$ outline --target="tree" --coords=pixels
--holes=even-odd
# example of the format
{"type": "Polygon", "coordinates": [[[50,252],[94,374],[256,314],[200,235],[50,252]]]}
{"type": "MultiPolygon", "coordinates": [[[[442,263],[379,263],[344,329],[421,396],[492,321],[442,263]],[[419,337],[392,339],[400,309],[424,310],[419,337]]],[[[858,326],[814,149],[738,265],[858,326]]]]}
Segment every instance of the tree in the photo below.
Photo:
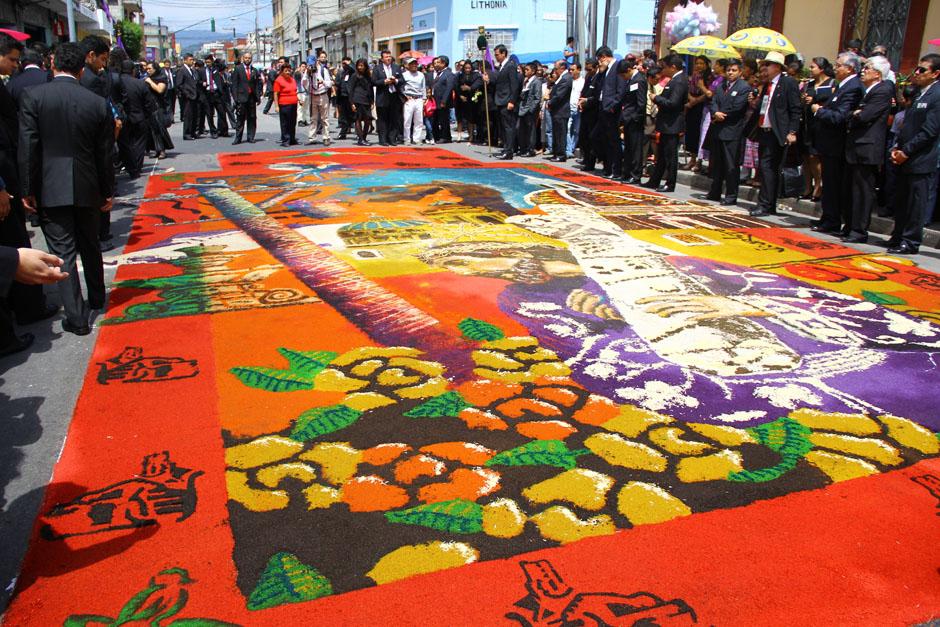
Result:
{"type": "Polygon", "coordinates": [[[118,25],[120,32],[123,45],[129,59],[136,61],[141,59],[143,35],[142,29],[140,25],[134,22],[127,20],[123,20],[118,25]]]}

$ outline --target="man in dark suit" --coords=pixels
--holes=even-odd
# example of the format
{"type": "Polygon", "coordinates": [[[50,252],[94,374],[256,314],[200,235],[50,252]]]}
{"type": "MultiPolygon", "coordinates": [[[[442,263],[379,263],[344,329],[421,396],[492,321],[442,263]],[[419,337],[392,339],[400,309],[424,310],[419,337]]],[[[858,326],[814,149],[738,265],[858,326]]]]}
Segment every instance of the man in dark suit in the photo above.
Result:
{"type": "Polygon", "coordinates": [[[573,79],[565,64],[561,62],[555,68],[556,78],[549,97],[548,108],[551,118],[552,129],[554,129],[552,140],[552,151],[553,155],[549,160],[555,162],[565,162],[567,158],[567,136],[568,122],[570,118],[570,102],[573,79]]]}
{"type": "Polygon", "coordinates": [[[164,60],[162,66],[167,78],[167,87],[165,99],[165,116],[168,124],[172,126],[175,116],[176,102],[178,95],[176,87],[176,73],[171,66],[169,60],[164,60]]]}
{"type": "Polygon", "coordinates": [[[598,117],[593,133],[594,151],[604,161],[603,176],[609,178],[620,178],[622,163],[622,143],[619,130],[623,104],[627,91],[627,82],[617,71],[617,63],[609,47],[603,46],[597,50],[598,63],[606,69],[598,97],[598,117]]]}
{"type": "Polygon", "coordinates": [[[195,68],[195,76],[197,83],[197,96],[198,106],[196,139],[205,134],[207,122],[210,134],[213,138],[217,137],[217,131],[215,127],[214,116],[214,112],[210,105],[209,92],[208,93],[209,68],[204,60],[198,59],[194,62],[195,68]]]}
{"type": "Polygon", "coordinates": [[[922,57],[911,79],[920,89],[920,93],[905,114],[904,122],[891,153],[891,161],[900,168],[899,195],[903,200],[898,203],[898,209],[888,251],[893,254],[917,254],[923,239],[923,227],[932,208],[929,204],[930,190],[936,180],[938,159],[938,140],[940,132],[940,54],[929,54],[922,57]]]}
{"type": "Polygon", "coordinates": [[[225,82],[222,75],[221,63],[214,60],[207,59],[205,68],[206,76],[206,83],[205,87],[208,111],[207,117],[210,127],[210,133],[212,137],[229,137],[228,126],[224,104],[224,99],[228,97],[225,92],[225,82]],[[211,124],[214,116],[215,120],[215,127],[211,124]]]}
{"type": "Polygon", "coordinates": [[[349,82],[350,78],[355,72],[350,57],[344,57],[336,77],[336,106],[338,115],[339,133],[337,137],[338,140],[344,140],[353,124],[353,118],[349,96],[349,82]]]}
{"type": "Polygon", "coordinates": [[[663,59],[663,74],[670,77],[670,81],[666,84],[661,95],[655,97],[654,102],[658,108],[656,119],[656,129],[660,134],[656,155],[655,167],[649,181],[643,186],[662,192],[674,192],[677,177],[679,136],[685,131],[685,105],[688,99],[689,83],[681,56],[677,54],[670,54],[663,59]],[[661,184],[664,174],[666,180],[661,184]]]}
{"type": "Polygon", "coordinates": [[[85,59],[84,70],[81,75],[80,84],[106,100],[110,98],[110,87],[106,70],[108,63],[110,52],[107,42],[97,36],[90,35],[84,38],[80,44],[86,54],[85,59]]]}
{"type": "Polygon", "coordinates": [[[195,61],[192,54],[186,54],[183,58],[183,64],[177,72],[176,81],[181,101],[183,121],[183,140],[194,140],[197,130],[199,110],[199,96],[198,79],[194,67],[195,61]]]}
{"type": "Polygon", "coordinates": [[[707,198],[727,206],[736,204],[740,179],[741,153],[744,132],[745,118],[748,107],[748,97],[751,92],[749,85],[741,77],[741,67],[739,59],[732,59],[726,66],[725,79],[714,93],[710,107],[712,115],[709,133],[712,139],[710,147],[712,184],[707,198]],[[724,198],[721,194],[724,186],[725,192],[724,198]]]}
{"type": "Polygon", "coordinates": [[[621,122],[623,126],[623,160],[621,172],[623,182],[631,184],[639,184],[644,164],[643,152],[645,117],[648,94],[648,85],[646,76],[639,70],[636,59],[633,55],[629,55],[618,64],[618,72],[626,81],[626,94],[621,115],[621,122]]]}
{"type": "Polygon", "coordinates": [[[495,81],[490,80],[491,73],[484,73],[484,82],[488,84],[492,83],[492,95],[501,123],[501,130],[503,142],[503,149],[495,158],[503,160],[512,160],[516,147],[516,138],[518,119],[516,109],[518,102],[521,82],[516,63],[508,59],[508,50],[502,43],[494,47],[494,55],[496,63],[495,74],[495,81]]]}
{"type": "Polygon", "coordinates": [[[398,120],[402,118],[402,105],[399,92],[399,86],[403,84],[400,66],[393,62],[391,53],[384,49],[381,53],[381,59],[372,72],[372,82],[376,89],[375,94],[375,101],[377,120],[377,132],[380,145],[385,146],[398,144],[397,131],[398,120]]]}
{"type": "Polygon", "coordinates": [[[241,62],[235,66],[232,75],[232,96],[235,102],[236,116],[236,124],[234,146],[242,143],[243,132],[247,122],[247,142],[254,143],[257,121],[257,106],[261,98],[262,83],[260,74],[252,65],[252,55],[249,51],[242,55],[241,62]]]}
{"type": "Polygon", "coordinates": [[[121,160],[130,178],[135,179],[140,176],[147,145],[148,124],[156,103],[147,84],[134,76],[135,64],[128,59],[122,62],[122,72],[120,76],[125,94],[125,117],[121,133],[118,138],[118,144],[121,160]]]}
{"type": "Polygon", "coordinates": [[[263,114],[268,114],[272,106],[275,102],[274,84],[280,74],[281,69],[288,59],[281,57],[266,71],[265,82],[266,90],[265,95],[266,101],[263,110],[263,114]]]}
{"type": "Polygon", "coordinates": [[[18,105],[23,91],[33,86],[43,84],[49,81],[50,77],[43,65],[43,58],[39,51],[31,48],[25,48],[21,57],[21,71],[10,78],[7,83],[6,87],[10,94],[18,105]]]}
{"type": "Polygon", "coordinates": [[[783,72],[785,65],[784,56],[778,52],[769,52],[763,61],[766,81],[758,97],[759,111],[749,122],[752,138],[755,133],[758,144],[761,183],[757,206],[748,213],[755,218],[776,213],[781,169],[786,147],[796,143],[802,109],[798,84],[783,72]]]}
{"type": "Polygon", "coordinates": [[[851,178],[845,163],[845,144],[848,121],[858,106],[864,94],[864,90],[858,75],[861,59],[853,53],[842,53],[837,58],[834,68],[837,84],[832,97],[823,105],[813,104],[811,108],[817,148],[820,154],[822,167],[822,218],[812,223],[812,231],[836,234],[847,234],[850,229],[852,209],[851,188],[851,178]]]}
{"type": "Polygon", "coordinates": [[[892,106],[895,93],[891,83],[884,80],[891,67],[884,57],[872,57],[862,66],[861,79],[866,91],[858,107],[849,118],[845,157],[850,169],[852,182],[852,211],[850,233],[841,240],[847,243],[867,243],[871,213],[876,203],[876,185],[879,171],[885,160],[885,149],[888,126],[887,122],[892,106]]]}
{"type": "Polygon", "coordinates": [[[443,55],[435,58],[433,62],[437,75],[432,87],[432,96],[435,101],[436,108],[433,117],[433,135],[436,143],[451,143],[450,113],[454,103],[453,95],[457,84],[457,78],[449,66],[449,58],[443,55]]]}
{"type": "Polygon", "coordinates": [[[64,260],[64,266],[71,278],[59,291],[67,316],[62,329],[80,335],[89,333],[89,309],[104,308],[105,290],[102,260],[97,238],[99,217],[102,211],[110,211],[114,186],[113,160],[114,120],[106,101],[80,86],[78,82],[84,63],[84,54],[78,45],[64,42],[57,49],[54,61],[55,78],[49,83],[25,91],[20,114],[19,167],[24,205],[29,211],[38,211],[49,250],[64,260]],[[81,256],[88,293],[88,304],[83,300],[76,264],[76,254],[81,256]]]}
{"type": "Polygon", "coordinates": [[[579,146],[581,150],[580,169],[587,172],[594,172],[596,158],[593,135],[597,123],[599,108],[599,102],[598,98],[605,76],[606,68],[600,67],[596,59],[590,58],[585,63],[585,81],[579,101],[579,107],[581,111],[581,128],[579,138],[579,146]]]}

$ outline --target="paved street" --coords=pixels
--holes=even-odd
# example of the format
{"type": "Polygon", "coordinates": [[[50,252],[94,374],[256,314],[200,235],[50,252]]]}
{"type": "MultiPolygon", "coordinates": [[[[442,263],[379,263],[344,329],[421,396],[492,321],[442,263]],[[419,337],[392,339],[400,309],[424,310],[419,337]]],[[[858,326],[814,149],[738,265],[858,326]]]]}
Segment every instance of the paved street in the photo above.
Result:
{"type": "MultiPolygon", "coordinates": [[[[61,332],[61,319],[55,318],[24,329],[36,334],[36,343],[30,352],[0,359],[0,425],[5,435],[0,442],[0,536],[4,539],[0,546],[0,609],[5,607],[12,592],[19,566],[26,550],[33,524],[54,465],[61,455],[75,406],[85,379],[86,369],[95,367],[89,360],[100,330],[98,324],[90,336],[80,337],[61,332]]],[[[148,158],[144,169],[149,175],[131,183],[121,176],[112,221],[116,249],[106,254],[106,277],[110,285],[117,269],[114,261],[127,241],[134,214],[145,192],[149,176],[219,170],[219,154],[284,150],[278,147],[278,121],[276,115],[259,115],[259,143],[231,146],[231,138],[183,141],[179,122],[171,128],[176,148],[167,159],[158,162],[148,158]]],[[[808,236],[807,217],[789,211],[768,220],[775,224],[808,236]]],[[[486,149],[461,143],[438,146],[470,159],[489,162],[486,149]]],[[[919,256],[910,258],[922,269],[940,273],[940,250],[923,248],[919,256]]],[[[703,192],[682,185],[673,196],[677,200],[703,202],[703,192]]],[[[874,244],[853,246],[861,252],[876,255],[884,253],[884,247],[874,244]]],[[[33,246],[44,247],[41,233],[33,234],[33,246]]],[[[258,365],[271,361],[271,355],[257,355],[258,365]]],[[[354,142],[336,142],[331,148],[351,147],[354,142]]],[[[51,302],[56,302],[56,288],[47,288],[51,302]]],[[[492,277],[476,279],[483,290],[492,277]]],[[[299,139],[306,139],[306,128],[299,128],[299,139]]],[[[543,160],[539,158],[532,160],[518,160],[518,164],[543,160]]],[[[575,162],[569,161],[563,168],[572,169],[575,162]]],[[[407,283],[401,283],[400,290],[410,289],[407,283]]],[[[739,210],[745,216],[747,205],[739,210]]],[[[426,167],[435,168],[433,160],[426,167]]]]}

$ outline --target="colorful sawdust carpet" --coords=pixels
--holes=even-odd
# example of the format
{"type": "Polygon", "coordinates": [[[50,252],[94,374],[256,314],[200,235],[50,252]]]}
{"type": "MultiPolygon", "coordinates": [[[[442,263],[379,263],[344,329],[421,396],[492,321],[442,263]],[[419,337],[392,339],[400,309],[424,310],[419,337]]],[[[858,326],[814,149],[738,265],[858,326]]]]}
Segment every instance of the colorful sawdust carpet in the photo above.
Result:
{"type": "Polygon", "coordinates": [[[938,532],[940,340],[940,276],[919,269],[915,260],[859,252],[708,204],[675,200],[541,165],[484,165],[444,151],[340,151],[223,155],[224,171],[154,177],[137,215],[65,448],[48,493],[6,624],[504,624],[543,625],[910,624],[940,615],[938,532]]]}

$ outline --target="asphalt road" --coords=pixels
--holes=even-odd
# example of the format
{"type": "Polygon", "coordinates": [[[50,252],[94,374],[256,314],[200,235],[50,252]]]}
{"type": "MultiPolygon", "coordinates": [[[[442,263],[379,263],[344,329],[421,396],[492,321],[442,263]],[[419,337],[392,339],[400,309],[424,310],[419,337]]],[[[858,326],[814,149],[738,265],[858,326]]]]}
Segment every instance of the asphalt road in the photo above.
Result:
{"type": "MultiPolygon", "coordinates": [[[[72,414],[97,335],[97,328],[88,336],[80,337],[61,331],[61,315],[21,329],[35,334],[36,340],[32,350],[0,360],[0,517],[0,612],[6,607],[46,485],[64,444],[72,414]]],[[[218,170],[218,153],[278,150],[279,129],[277,115],[262,115],[259,109],[258,143],[233,146],[231,138],[205,139],[183,142],[181,124],[175,123],[170,131],[177,146],[167,159],[158,162],[148,158],[144,170],[148,175],[188,171],[218,170]]],[[[119,174],[118,194],[112,218],[116,249],[105,254],[107,284],[113,280],[115,268],[106,262],[119,254],[127,240],[133,215],[145,190],[147,175],[133,182],[119,174]]],[[[445,147],[459,154],[484,161],[490,161],[487,148],[453,142],[445,147]]],[[[914,259],[925,269],[940,273],[940,250],[924,250],[914,259]]],[[[792,212],[786,212],[769,220],[793,228],[808,228],[807,218],[792,212]]],[[[703,193],[680,185],[673,196],[683,199],[703,199],[703,193]]],[[[34,247],[45,248],[44,239],[38,229],[31,229],[34,247]]],[[[883,247],[872,244],[856,246],[858,250],[871,253],[885,252],[883,247]]],[[[59,302],[55,286],[46,288],[50,302],[59,302]]],[[[354,145],[354,141],[334,142],[334,147],[354,145]]],[[[298,138],[305,141],[307,128],[299,128],[298,138]]],[[[575,167],[573,160],[560,167],[575,167]]]]}

